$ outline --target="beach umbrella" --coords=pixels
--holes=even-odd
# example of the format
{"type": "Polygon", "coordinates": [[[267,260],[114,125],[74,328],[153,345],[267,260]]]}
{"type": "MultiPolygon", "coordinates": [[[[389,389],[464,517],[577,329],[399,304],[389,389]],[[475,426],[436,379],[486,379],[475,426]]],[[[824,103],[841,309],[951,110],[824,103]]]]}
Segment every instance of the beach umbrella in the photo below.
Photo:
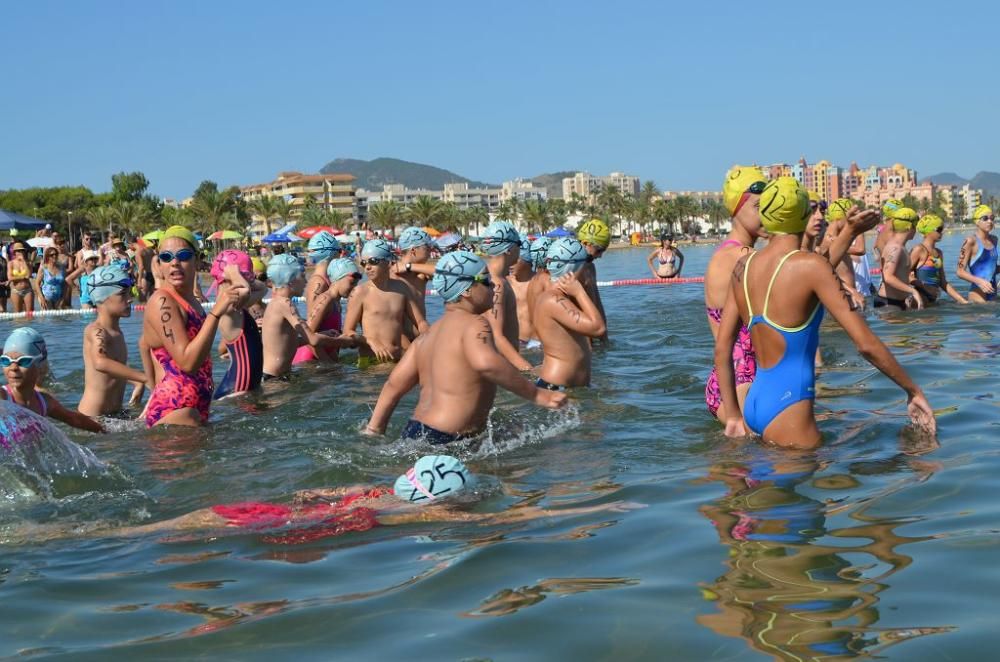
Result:
{"type": "Polygon", "coordinates": [[[438,230],[428,226],[424,226],[423,230],[432,237],[439,237],[442,233],[438,230]]]}
{"type": "Polygon", "coordinates": [[[452,247],[461,242],[461,236],[455,233],[449,232],[438,237],[435,241],[438,247],[444,250],[452,247]]]}
{"type": "Polygon", "coordinates": [[[53,246],[53,239],[50,237],[34,237],[27,240],[28,245],[34,248],[47,248],[53,246]]]}
{"type": "Polygon", "coordinates": [[[546,237],[555,238],[565,237],[569,237],[574,236],[572,232],[562,227],[559,227],[545,234],[546,237]]]}
{"type": "Polygon", "coordinates": [[[229,240],[242,239],[243,237],[240,233],[230,230],[225,230],[223,231],[217,231],[208,237],[209,240],[229,240]]]}
{"type": "Polygon", "coordinates": [[[332,226],[311,226],[297,231],[296,234],[303,239],[310,239],[317,234],[324,231],[329,233],[335,236],[344,232],[340,229],[332,226]]]}
{"type": "Polygon", "coordinates": [[[277,231],[265,236],[261,241],[265,243],[289,243],[303,241],[300,237],[288,231],[284,232],[277,231]]]}

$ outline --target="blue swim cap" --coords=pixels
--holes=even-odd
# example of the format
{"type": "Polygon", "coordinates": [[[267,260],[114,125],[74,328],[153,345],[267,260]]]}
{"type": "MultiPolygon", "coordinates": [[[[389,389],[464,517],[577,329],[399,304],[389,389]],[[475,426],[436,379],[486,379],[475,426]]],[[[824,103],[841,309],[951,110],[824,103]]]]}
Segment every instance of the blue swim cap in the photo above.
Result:
{"type": "Polygon", "coordinates": [[[549,237],[542,236],[530,243],[530,252],[533,264],[537,268],[546,268],[545,261],[546,253],[553,240],[549,237]]]}
{"type": "Polygon", "coordinates": [[[399,236],[398,243],[400,250],[407,250],[411,248],[422,246],[428,246],[432,245],[433,241],[430,235],[423,230],[417,227],[407,227],[399,236]]]}
{"type": "Polygon", "coordinates": [[[366,242],[362,248],[361,255],[361,259],[373,258],[392,261],[393,255],[390,245],[385,239],[377,238],[366,242]]]}
{"type": "Polygon", "coordinates": [[[335,254],[340,253],[342,249],[341,245],[337,239],[330,233],[326,231],[321,231],[312,237],[308,242],[309,258],[316,262],[328,260],[336,256],[335,254]]]}
{"type": "Polygon", "coordinates": [[[8,354],[12,352],[16,352],[22,355],[33,356],[40,356],[42,361],[47,360],[47,347],[44,339],[40,333],[30,327],[21,327],[13,331],[7,338],[3,347],[3,353],[8,354]]]}
{"type": "Polygon", "coordinates": [[[514,226],[509,221],[494,221],[488,225],[481,239],[480,245],[483,252],[490,256],[496,256],[504,254],[513,246],[520,244],[520,237],[514,226]]]}
{"type": "Polygon", "coordinates": [[[92,272],[86,284],[89,289],[91,301],[95,304],[100,304],[113,295],[125,290],[129,290],[135,283],[126,270],[116,263],[98,267],[92,272]]]}
{"type": "Polygon", "coordinates": [[[290,254],[284,253],[272,257],[267,266],[267,278],[277,287],[285,287],[297,277],[304,273],[304,269],[298,259],[290,254]]]}
{"type": "Polygon", "coordinates": [[[521,233],[519,234],[520,240],[520,250],[519,259],[533,265],[533,261],[531,255],[531,242],[526,234],[521,233]]]}
{"type": "Polygon", "coordinates": [[[574,273],[580,270],[588,261],[588,253],[580,241],[571,237],[565,237],[554,240],[546,252],[546,264],[552,277],[557,278],[567,273],[574,273]]]}
{"type": "Polygon", "coordinates": [[[420,458],[411,469],[396,479],[393,490],[395,496],[408,502],[424,505],[436,500],[453,496],[475,485],[476,481],[475,477],[459,459],[445,455],[428,455],[420,458]]]}
{"type": "Polygon", "coordinates": [[[445,255],[437,262],[431,286],[448,303],[456,300],[473,285],[475,276],[485,273],[488,267],[483,260],[471,252],[465,251],[455,251],[445,255]]]}
{"type": "Polygon", "coordinates": [[[354,261],[346,258],[339,258],[331,261],[327,268],[327,275],[331,283],[335,282],[350,274],[360,274],[358,267],[354,261]]]}

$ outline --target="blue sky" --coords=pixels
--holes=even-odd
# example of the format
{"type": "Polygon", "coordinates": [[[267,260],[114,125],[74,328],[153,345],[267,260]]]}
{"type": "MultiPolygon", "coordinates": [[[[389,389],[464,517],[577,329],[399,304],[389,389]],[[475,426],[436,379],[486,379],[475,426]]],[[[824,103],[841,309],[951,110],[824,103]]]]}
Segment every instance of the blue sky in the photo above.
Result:
{"type": "Polygon", "coordinates": [[[733,163],[828,159],[841,165],[903,162],[925,175],[950,169],[968,177],[981,170],[1000,170],[996,26],[1000,8],[984,3],[852,3],[709,2],[387,2],[121,1],[61,2],[35,0],[3,3],[4,76],[0,81],[0,188],[77,184],[107,191],[114,171],[142,170],[159,196],[185,197],[205,178],[227,185],[268,181],[280,170],[316,171],[332,158],[391,156],[440,166],[471,178],[494,182],[563,169],[586,169],[598,175],[617,169],[655,181],[663,189],[714,189],[733,163]]]}

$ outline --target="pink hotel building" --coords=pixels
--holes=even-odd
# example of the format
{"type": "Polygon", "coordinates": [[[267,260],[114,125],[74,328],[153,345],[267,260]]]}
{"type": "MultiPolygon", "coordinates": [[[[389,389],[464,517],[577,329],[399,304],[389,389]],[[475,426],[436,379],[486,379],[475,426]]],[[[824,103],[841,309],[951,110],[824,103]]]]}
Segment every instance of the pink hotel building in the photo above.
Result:
{"type": "Polygon", "coordinates": [[[808,190],[816,192],[822,198],[829,201],[839,198],[851,198],[863,201],[869,207],[877,207],[890,198],[902,198],[908,194],[917,200],[934,201],[935,186],[929,183],[919,184],[916,171],[897,163],[890,167],[871,166],[862,170],[854,162],[846,169],[833,165],[826,160],[810,165],[803,157],[795,165],[777,164],[761,167],[765,174],[771,179],[784,175],[794,177],[808,190]]]}

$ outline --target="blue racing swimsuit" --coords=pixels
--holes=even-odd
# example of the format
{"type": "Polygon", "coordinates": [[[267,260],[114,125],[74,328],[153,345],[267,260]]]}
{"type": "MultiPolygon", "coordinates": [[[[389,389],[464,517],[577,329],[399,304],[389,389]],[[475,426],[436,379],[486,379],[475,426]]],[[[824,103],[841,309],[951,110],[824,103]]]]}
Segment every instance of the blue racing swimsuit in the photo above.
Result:
{"type": "MultiPolygon", "coordinates": [[[[998,252],[996,244],[990,249],[986,250],[981,240],[976,235],[976,240],[978,249],[977,252],[969,264],[969,272],[974,276],[990,282],[995,289],[997,284],[996,277],[998,258],[998,252]]],[[[996,296],[996,292],[990,294],[982,293],[982,296],[987,300],[993,300],[996,296]]]]}
{"type": "Polygon", "coordinates": [[[759,436],[788,407],[803,400],[815,398],[815,358],[818,345],[819,329],[825,310],[819,302],[805,323],[795,328],[782,327],[768,319],[767,312],[770,295],[776,277],[785,262],[796,250],[787,254],[781,259],[770,280],[765,298],[764,307],[761,315],[753,315],[747,287],[749,265],[755,254],[751,255],[747,260],[744,273],[743,284],[750,321],[747,328],[752,330],[756,324],[763,323],[781,335],[785,344],[785,349],[780,361],[770,368],[763,368],[758,361],[757,373],[747,395],[744,408],[744,416],[747,426],[759,436]]]}

